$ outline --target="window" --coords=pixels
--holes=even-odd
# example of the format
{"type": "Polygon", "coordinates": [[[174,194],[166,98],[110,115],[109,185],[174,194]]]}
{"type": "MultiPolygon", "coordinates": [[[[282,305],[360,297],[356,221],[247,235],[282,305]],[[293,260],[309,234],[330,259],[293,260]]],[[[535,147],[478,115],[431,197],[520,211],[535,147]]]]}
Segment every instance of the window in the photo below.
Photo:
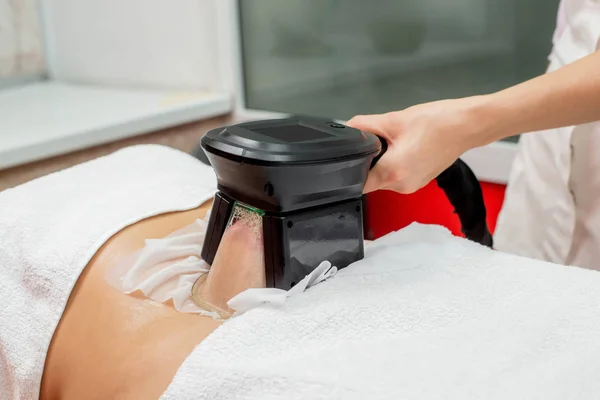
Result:
{"type": "Polygon", "coordinates": [[[379,0],[375,2],[360,0],[239,0],[246,108],[345,119],[359,113],[376,113],[399,109],[423,102],[494,92],[543,73],[546,67],[559,0],[379,0]]]}
{"type": "Polygon", "coordinates": [[[38,4],[36,0],[0,0],[0,89],[4,87],[18,85],[29,81],[41,79],[45,72],[45,63],[43,49],[43,42],[38,10],[38,4]]]}

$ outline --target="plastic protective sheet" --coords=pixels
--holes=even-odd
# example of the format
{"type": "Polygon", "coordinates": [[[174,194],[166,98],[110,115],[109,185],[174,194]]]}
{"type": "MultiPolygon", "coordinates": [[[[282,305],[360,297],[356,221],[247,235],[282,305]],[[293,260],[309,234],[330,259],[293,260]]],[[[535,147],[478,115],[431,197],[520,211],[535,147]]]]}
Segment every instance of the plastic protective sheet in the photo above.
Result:
{"type": "Polygon", "coordinates": [[[174,232],[162,239],[147,239],[144,248],[119,261],[106,277],[106,281],[118,290],[128,295],[138,290],[152,300],[162,303],[171,300],[176,310],[187,313],[195,313],[220,318],[219,314],[213,310],[209,310],[196,304],[192,297],[192,287],[198,279],[209,272],[209,266],[201,258],[200,254],[207,225],[207,219],[198,219],[192,224],[174,232]]]}

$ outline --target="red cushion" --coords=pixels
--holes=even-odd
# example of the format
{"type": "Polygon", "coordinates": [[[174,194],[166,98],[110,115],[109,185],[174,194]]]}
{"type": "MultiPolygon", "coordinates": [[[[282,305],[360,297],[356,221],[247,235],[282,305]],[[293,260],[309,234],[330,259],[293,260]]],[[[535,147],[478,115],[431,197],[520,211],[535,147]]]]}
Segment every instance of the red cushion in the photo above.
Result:
{"type": "MultiPolygon", "coordinates": [[[[367,230],[367,238],[372,240],[404,227],[413,222],[444,225],[456,235],[461,236],[459,220],[443,191],[433,182],[420,190],[410,195],[403,195],[389,191],[380,191],[372,193],[367,196],[365,219],[367,230]]],[[[484,199],[486,205],[488,226],[493,234],[498,214],[504,199],[505,185],[481,182],[484,199]]]]}

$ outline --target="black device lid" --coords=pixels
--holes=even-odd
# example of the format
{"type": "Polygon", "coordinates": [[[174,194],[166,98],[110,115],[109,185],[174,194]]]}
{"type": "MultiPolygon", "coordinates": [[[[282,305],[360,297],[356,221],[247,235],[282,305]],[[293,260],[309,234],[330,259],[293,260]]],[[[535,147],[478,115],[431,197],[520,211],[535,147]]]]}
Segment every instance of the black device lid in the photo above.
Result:
{"type": "Polygon", "coordinates": [[[265,165],[288,164],[300,164],[326,162],[347,158],[364,157],[381,151],[381,143],[377,136],[335,122],[313,118],[287,118],[283,119],[254,121],[212,130],[205,134],[201,140],[201,146],[205,151],[231,159],[250,164],[265,165]]]}

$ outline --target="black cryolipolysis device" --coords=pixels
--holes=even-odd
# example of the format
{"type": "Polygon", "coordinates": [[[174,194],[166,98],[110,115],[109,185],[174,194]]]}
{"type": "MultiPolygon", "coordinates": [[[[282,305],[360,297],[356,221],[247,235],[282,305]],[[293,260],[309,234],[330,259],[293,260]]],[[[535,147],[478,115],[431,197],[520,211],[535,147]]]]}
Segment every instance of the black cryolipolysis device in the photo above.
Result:
{"type": "MultiPolygon", "coordinates": [[[[387,149],[386,142],[373,134],[355,129],[336,122],[311,118],[288,118],[250,122],[211,130],[202,137],[200,145],[204,153],[196,156],[202,159],[204,154],[216,173],[218,184],[201,255],[208,264],[212,264],[235,205],[239,205],[253,210],[262,216],[266,286],[288,290],[325,260],[340,269],[364,257],[363,214],[363,189],[369,171],[387,149]]],[[[437,178],[438,185],[443,189],[459,216],[463,232],[467,238],[491,247],[492,239],[485,221],[486,213],[480,186],[472,171],[461,160],[457,161],[437,178]]]]}

